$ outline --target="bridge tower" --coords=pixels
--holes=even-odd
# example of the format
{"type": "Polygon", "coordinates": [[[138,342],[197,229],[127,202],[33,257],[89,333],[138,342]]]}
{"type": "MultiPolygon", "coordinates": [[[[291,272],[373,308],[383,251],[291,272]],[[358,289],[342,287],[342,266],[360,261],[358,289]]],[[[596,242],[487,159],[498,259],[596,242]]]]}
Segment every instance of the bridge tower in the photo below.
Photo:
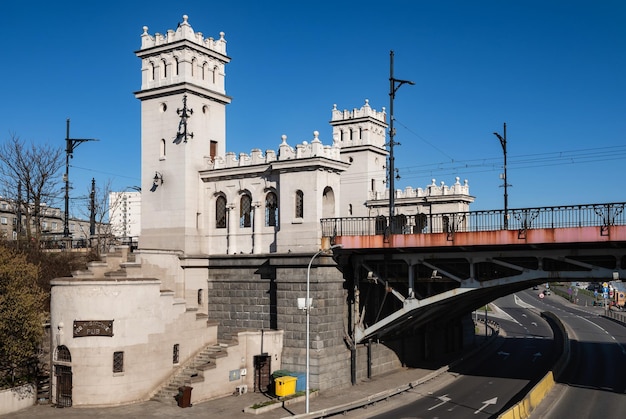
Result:
{"type": "Polygon", "coordinates": [[[226,41],[222,32],[217,39],[203,37],[202,33],[194,31],[188,22],[188,17],[184,15],[176,30],[168,30],[166,34],[149,35],[147,26],[143,28],[141,47],[135,54],[141,59],[142,87],[135,95],[141,102],[141,124],[142,198],[141,231],[139,247],[143,249],[171,250],[182,251],[188,254],[202,251],[201,246],[199,220],[203,212],[200,183],[198,173],[212,158],[225,152],[225,116],[226,106],[232,100],[225,94],[225,68],[230,59],[226,54],[226,41]]]}
{"type": "Polygon", "coordinates": [[[342,176],[342,190],[340,202],[342,216],[368,216],[372,215],[366,205],[367,200],[385,197],[386,183],[386,163],[388,152],[385,147],[385,138],[387,126],[385,108],[381,111],[377,111],[371,108],[367,99],[361,109],[339,111],[334,105],[330,123],[333,130],[333,141],[341,147],[342,160],[351,163],[350,167],[342,176]]]}

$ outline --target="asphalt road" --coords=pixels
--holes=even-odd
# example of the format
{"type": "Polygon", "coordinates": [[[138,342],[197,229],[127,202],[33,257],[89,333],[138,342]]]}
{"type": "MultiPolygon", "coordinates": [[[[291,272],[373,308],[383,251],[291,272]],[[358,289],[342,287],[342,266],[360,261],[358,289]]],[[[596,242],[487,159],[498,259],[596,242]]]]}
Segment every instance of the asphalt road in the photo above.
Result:
{"type": "Polygon", "coordinates": [[[588,418],[594,417],[606,419],[615,418],[623,418],[626,399],[626,327],[611,320],[601,317],[602,309],[594,307],[577,307],[559,297],[543,298],[537,305],[557,314],[568,330],[571,343],[571,359],[562,377],[557,379],[558,384],[550,395],[532,416],[534,418],[555,418],[571,417],[575,411],[575,417],[588,418]]]}
{"type": "Polygon", "coordinates": [[[387,418],[475,418],[494,417],[520,399],[536,381],[543,377],[555,361],[557,355],[553,349],[552,331],[547,323],[540,317],[538,312],[513,295],[497,300],[496,304],[511,317],[496,319],[506,332],[506,337],[500,337],[500,346],[493,351],[455,370],[452,377],[436,391],[426,392],[418,389],[403,399],[403,405],[371,417],[380,419],[387,418]]]}

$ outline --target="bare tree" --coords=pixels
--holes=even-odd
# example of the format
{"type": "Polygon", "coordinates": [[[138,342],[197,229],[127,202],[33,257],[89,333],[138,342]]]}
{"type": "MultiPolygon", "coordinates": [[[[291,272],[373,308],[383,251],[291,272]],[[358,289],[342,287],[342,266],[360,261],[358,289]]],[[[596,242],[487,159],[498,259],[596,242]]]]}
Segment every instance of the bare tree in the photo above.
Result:
{"type": "Polygon", "coordinates": [[[62,149],[46,143],[42,144],[27,143],[13,134],[11,139],[0,145],[0,179],[6,196],[15,204],[14,209],[20,223],[19,215],[23,216],[25,220],[23,231],[29,241],[34,240],[38,242],[41,237],[41,219],[44,215],[45,206],[53,204],[59,193],[59,170],[63,167],[62,149]]]}

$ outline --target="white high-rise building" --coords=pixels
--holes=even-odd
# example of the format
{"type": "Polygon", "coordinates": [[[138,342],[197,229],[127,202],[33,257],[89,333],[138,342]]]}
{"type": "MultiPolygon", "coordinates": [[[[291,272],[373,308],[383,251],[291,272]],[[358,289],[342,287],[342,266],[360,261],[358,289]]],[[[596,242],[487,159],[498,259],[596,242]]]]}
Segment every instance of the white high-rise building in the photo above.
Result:
{"type": "Polygon", "coordinates": [[[141,213],[141,193],[137,191],[129,191],[125,192],[111,192],[109,195],[109,221],[111,226],[112,234],[124,242],[133,243],[137,243],[141,227],[140,219],[141,213]]]}

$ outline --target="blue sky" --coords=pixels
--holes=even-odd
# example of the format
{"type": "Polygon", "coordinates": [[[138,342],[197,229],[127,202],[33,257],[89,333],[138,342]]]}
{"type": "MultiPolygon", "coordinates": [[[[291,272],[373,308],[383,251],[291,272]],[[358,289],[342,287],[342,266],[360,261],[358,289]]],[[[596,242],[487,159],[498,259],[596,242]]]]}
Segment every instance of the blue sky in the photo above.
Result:
{"type": "MultiPolygon", "coordinates": [[[[227,67],[226,90],[234,100],[227,110],[227,150],[237,153],[279,148],[281,134],[286,134],[291,145],[310,140],[317,129],[324,144],[331,144],[330,115],[334,103],[341,109],[360,107],[366,98],[374,109],[389,108],[389,50],[395,50],[394,76],[416,82],[399,88],[394,105],[397,132],[396,165],[401,177],[395,187],[426,187],[432,178],[450,185],[456,176],[469,181],[471,194],[477,198],[471,209],[502,209],[502,147],[493,132],[503,133],[503,122],[507,122],[509,195],[509,208],[626,201],[624,166],[626,162],[626,4],[623,0],[589,1],[369,1],[352,2],[308,1],[135,2],[114,0],[105,2],[65,1],[1,2],[0,23],[4,35],[0,83],[0,142],[16,135],[25,140],[52,143],[64,148],[66,118],[71,118],[71,138],[97,138],[100,142],[80,144],[71,163],[72,198],[86,196],[92,176],[99,185],[109,181],[117,191],[140,184],[140,103],[132,94],[140,88],[140,60],[135,56],[144,24],[152,34],[173,29],[186,13],[194,30],[215,38],[224,31],[231,63],[227,67]]],[[[72,215],[85,211],[74,207],[87,204],[84,200],[73,199],[72,215]]]]}

